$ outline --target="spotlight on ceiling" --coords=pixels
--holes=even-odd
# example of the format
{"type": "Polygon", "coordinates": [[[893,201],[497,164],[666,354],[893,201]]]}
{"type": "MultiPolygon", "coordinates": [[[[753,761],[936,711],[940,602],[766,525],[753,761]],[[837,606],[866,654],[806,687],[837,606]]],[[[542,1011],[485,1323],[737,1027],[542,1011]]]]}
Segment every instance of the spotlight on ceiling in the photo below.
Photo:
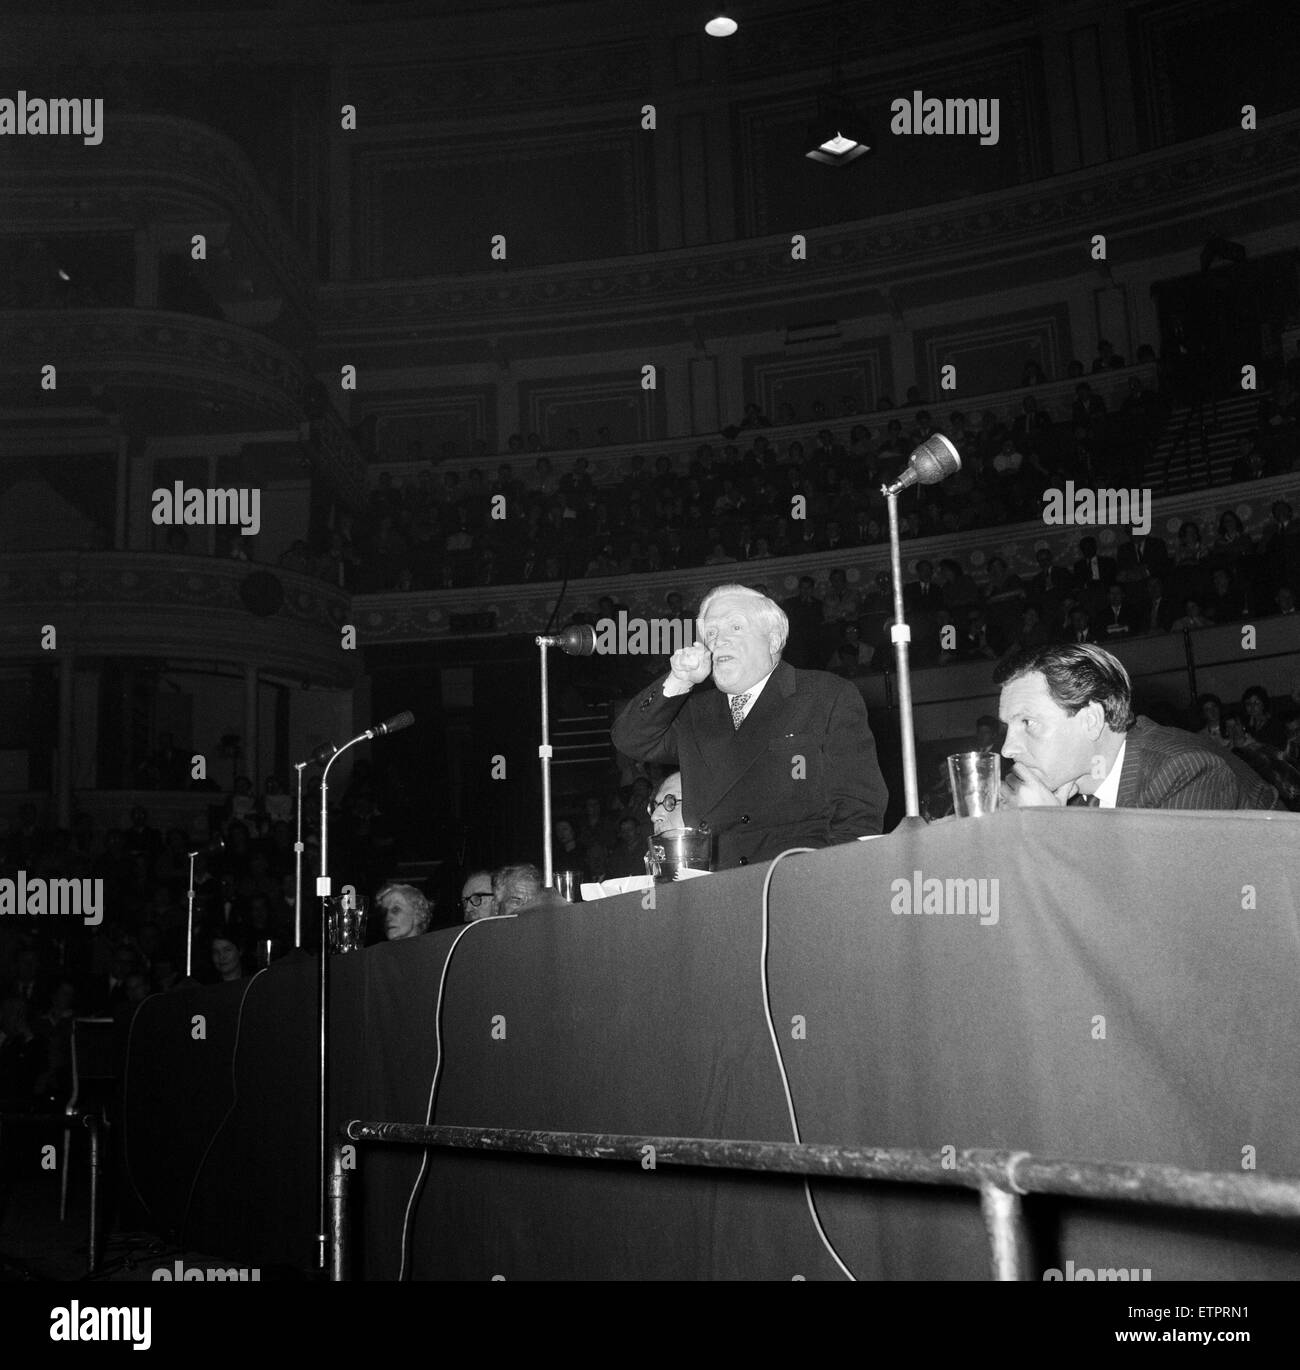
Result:
{"type": "Polygon", "coordinates": [[[738,29],[738,23],[725,13],[721,11],[705,23],[705,32],[714,38],[722,38],[734,35],[738,29]]]}
{"type": "Polygon", "coordinates": [[[871,150],[871,141],[864,118],[853,104],[841,96],[819,96],[817,116],[809,127],[805,142],[807,157],[824,165],[844,166],[871,150]]]}

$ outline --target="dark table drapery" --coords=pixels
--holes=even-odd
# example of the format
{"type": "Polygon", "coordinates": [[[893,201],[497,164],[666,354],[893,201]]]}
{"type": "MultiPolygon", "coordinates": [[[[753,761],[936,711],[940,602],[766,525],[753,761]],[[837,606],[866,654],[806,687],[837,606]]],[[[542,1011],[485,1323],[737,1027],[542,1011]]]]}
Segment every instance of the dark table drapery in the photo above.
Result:
{"type": "MultiPolygon", "coordinates": [[[[1300,1176],[1300,925],[1300,818],[1279,813],[1185,814],[1077,809],[1007,812],[786,858],[771,879],[768,963],[771,1009],[804,1141],[929,1149],[991,1147],[1080,1159],[1160,1162],[1196,1169],[1300,1176]],[[985,913],[917,913],[916,880],[984,881],[985,913]]],[[[653,909],[635,895],[378,946],[333,961],[332,1116],[424,1122],[435,1063],[435,1001],[446,972],[436,1123],[787,1141],[793,1139],[765,1015],[761,961],[764,867],[658,888],[653,909]]],[[[142,1006],[132,1031],[126,1103],[130,1179],[159,1229],[177,1228],[188,1201],[187,1243],[249,1262],[310,1264],[314,1254],[314,963],[281,964],[251,981],[154,997],[142,1006]]],[[[434,1152],[414,1221],[411,1267],[416,1278],[842,1278],[814,1231],[800,1180],[489,1155],[434,1152]]],[[[1297,1278],[1300,1244],[1294,1224],[1030,1199],[1039,1267],[1151,1269],[1151,1278],[1297,1278]]],[[[828,1237],[858,1278],[986,1278],[988,1254],[976,1197],[964,1191],[817,1182],[812,1187],[828,1237]]],[[[395,1277],[402,1219],[422,1154],[410,1148],[360,1147],[355,1275],[395,1277]]]]}

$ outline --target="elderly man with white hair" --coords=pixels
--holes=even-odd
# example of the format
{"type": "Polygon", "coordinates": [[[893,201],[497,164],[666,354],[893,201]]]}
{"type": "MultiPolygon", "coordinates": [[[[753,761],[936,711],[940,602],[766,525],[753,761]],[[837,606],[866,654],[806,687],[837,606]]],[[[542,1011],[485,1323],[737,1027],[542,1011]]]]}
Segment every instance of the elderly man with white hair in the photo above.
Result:
{"type": "Polygon", "coordinates": [[[822,847],[880,833],[888,797],[862,697],[851,683],[823,671],[797,670],[780,660],[788,635],[787,615],[770,598],[739,585],[721,585],[710,590],[700,605],[697,643],[673,653],[669,672],[632,701],[614,725],[613,739],[618,750],[641,761],[676,764],[681,772],[685,824],[715,834],[717,870],[769,859],[790,846],[822,847]]]}

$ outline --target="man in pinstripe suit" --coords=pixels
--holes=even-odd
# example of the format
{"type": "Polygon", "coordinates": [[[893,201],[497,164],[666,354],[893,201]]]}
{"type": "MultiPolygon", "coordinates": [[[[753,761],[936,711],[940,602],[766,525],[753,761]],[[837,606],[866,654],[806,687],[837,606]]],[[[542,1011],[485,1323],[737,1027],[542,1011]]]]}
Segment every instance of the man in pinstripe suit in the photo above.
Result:
{"type": "Polygon", "coordinates": [[[1162,726],[1132,712],[1132,683],[1121,661],[1095,644],[1070,643],[1025,650],[1002,661],[993,678],[1002,688],[998,714],[1008,728],[1002,754],[1015,763],[1001,790],[1003,807],[1032,807],[1083,803],[1101,807],[1201,810],[1282,808],[1275,790],[1236,756],[1204,744],[1185,730],[1162,726]]]}

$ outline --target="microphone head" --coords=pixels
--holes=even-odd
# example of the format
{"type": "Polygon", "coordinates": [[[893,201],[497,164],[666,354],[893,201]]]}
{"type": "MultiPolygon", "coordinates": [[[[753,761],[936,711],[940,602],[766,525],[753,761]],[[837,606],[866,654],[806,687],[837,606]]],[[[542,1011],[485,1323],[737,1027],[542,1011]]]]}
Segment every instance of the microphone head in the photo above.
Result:
{"type": "Polygon", "coordinates": [[[597,635],[594,627],[588,624],[566,627],[559,636],[559,645],[562,651],[569,655],[585,657],[594,655],[597,639],[597,635]]]}
{"type": "Polygon", "coordinates": [[[379,725],[376,731],[385,736],[413,725],[415,721],[413,713],[408,710],[402,712],[379,725]]]}
{"type": "Polygon", "coordinates": [[[934,433],[911,453],[909,466],[915,470],[917,482],[923,484],[938,483],[961,468],[960,454],[949,439],[941,434],[934,433]]]}

